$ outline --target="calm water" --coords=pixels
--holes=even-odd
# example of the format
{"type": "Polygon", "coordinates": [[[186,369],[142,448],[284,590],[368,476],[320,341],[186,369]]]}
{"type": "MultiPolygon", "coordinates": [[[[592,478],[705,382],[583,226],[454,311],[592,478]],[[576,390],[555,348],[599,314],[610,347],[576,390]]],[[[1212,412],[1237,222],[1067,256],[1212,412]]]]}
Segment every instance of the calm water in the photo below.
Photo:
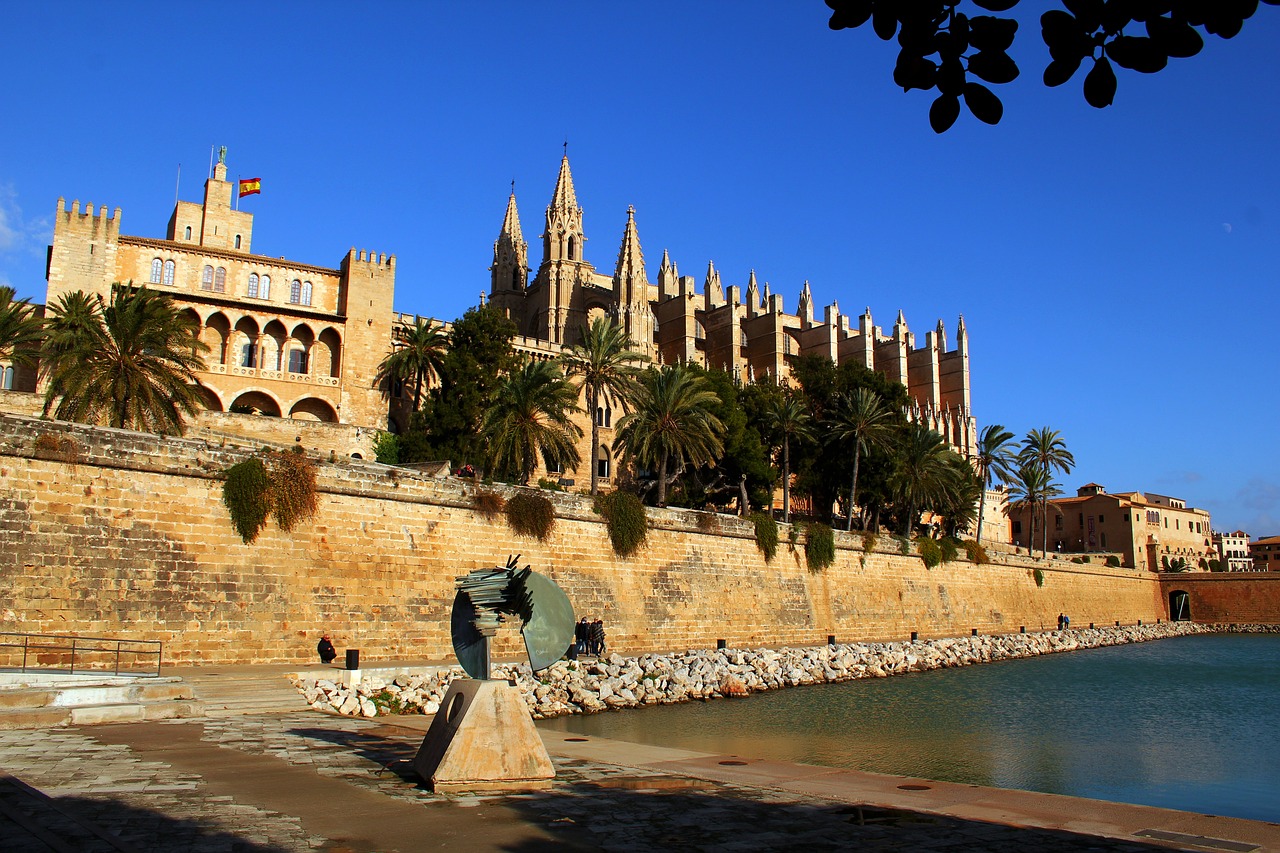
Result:
{"type": "Polygon", "coordinates": [[[1182,638],[962,668],[757,694],[749,698],[639,709],[547,721],[546,726],[588,735],[699,750],[1095,798],[1280,822],[1280,635],[1213,635],[1182,638]]]}

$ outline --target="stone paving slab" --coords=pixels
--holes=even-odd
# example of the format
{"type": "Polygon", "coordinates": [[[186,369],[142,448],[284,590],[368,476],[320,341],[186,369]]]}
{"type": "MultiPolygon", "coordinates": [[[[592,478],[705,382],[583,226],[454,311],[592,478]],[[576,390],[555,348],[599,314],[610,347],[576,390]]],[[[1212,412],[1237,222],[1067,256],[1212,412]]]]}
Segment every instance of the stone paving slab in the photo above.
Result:
{"type": "Polygon", "coordinates": [[[887,806],[854,791],[852,775],[846,791],[819,787],[846,772],[771,763],[720,765],[726,757],[598,741],[564,742],[565,732],[546,733],[558,774],[552,789],[521,794],[434,794],[413,777],[410,763],[422,738],[421,719],[354,719],[309,712],[126,724],[33,732],[0,732],[0,769],[47,796],[37,801],[0,783],[0,851],[48,851],[29,826],[50,826],[78,853],[119,853],[123,849],[180,853],[227,851],[367,853],[437,849],[534,851],[547,850],[771,850],[788,849],[894,851],[1098,851],[1130,853],[1166,849],[1208,850],[1166,838],[1109,839],[1052,828],[1024,828],[940,813],[892,786],[910,807],[887,806]]]}

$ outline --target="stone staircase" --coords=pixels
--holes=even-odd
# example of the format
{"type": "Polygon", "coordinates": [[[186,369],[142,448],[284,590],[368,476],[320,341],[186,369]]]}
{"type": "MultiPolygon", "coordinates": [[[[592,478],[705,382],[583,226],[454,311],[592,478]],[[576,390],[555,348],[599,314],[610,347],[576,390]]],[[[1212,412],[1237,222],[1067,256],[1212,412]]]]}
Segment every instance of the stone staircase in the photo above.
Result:
{"type": "Polygon", "coordinates": [[[305,699],[292,684],[287,673],[276,667],[263,667],[259,669],[245,667],[219,672],[186,671],[184,678],[202,704],[204,716],[222,717],[264,713],[281,713],[310,710],[305,699]]]}
{"type": "Polygon", "coordinates": [[[132,722],[203,716],[204,709],[191,687],[179,678],[162,677],[146,678],[83,675],[79,676],[64,676],[47,680],[33,679],[28,683],[0,688],[0,729],[20,729],[121,722],[132,722]]]}

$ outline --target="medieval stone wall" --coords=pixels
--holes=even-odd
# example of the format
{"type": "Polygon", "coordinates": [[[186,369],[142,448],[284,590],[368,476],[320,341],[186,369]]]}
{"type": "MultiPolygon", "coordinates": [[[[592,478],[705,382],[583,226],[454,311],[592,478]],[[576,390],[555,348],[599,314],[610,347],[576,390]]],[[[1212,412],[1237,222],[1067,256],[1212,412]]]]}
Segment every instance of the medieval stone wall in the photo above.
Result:
{"type": "MultiPolygon", "coordinates": [[[[999,564],[978,566],[961,561],[926,570],[918,557],[898,555],[895,541],[884,536],[875,553],[863,554],[860,537],[837,533],[837,563],[818,574],[805,569],[802,548],[792,552],[784,539],[774,560],[766,563],[747,524],[722,515],[717,533],[699,532],[693,512],[652,510],[649,542],[630,560],[613,555],[605,527],[580,495],[552,495],[559,518],[548,543],[514,535],[501,517],[490,521],[471,508],[472,485],[456,478],[429,478],[363,462],[321,463],[319,513],[289,535],[270,525],[252,546],[239,541],[221,501],[221,476],[245,451],[209,443],[0,415],[0,630],[161,639],[167,662],[307,661],[321,632],[331,633],[338,647],[360,647],[365,660],[450,657],[449,617],[456,575],[501,563],[514,552],[564,587],[579,614],[604,619],[612,649],[634,653],[712,646],[720,637],[737,646],[823,643],[830,634],[841,640],[906,639],[913,630],[925,637],[1051,628],[1063,611],[1079,626],[1164,618],[1168,604],[1155,574],[1046,561],[1041,587],[1034,580],[1035,563],[1006,554],[993,555],[999,564]]],[[[497,655],[521,654],[518,633],[504,630],[497,655]]]]}
{"type": "Polygon", "coordinates": [[[1169,596],[1179,591],[1187,592],[1191,620],[1204,622],[1280,624],[1280,572],[1262,572],[1218,573],[1187,572],[1183,573],[1167,573],[1160,576],[1166,600],[1166,610],[1169,596]]]}

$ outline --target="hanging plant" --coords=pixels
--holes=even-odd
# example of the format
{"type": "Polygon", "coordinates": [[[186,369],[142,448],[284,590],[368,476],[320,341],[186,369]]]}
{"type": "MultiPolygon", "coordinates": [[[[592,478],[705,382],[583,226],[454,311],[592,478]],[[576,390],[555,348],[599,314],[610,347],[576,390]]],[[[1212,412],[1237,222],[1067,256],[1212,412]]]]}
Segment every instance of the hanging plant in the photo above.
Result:
{"type": "Polygon", "coordinates": [[[554,507],[548,498],[540,494],[521,491],[506,501],[506,515],[509,527],[518,534],[532,537],[544,541],[548,539],[554,527],[555,521],[554,507]]]}
{"type": "Polygon", "coordinates": [[[223,488],[223,501],[230,513],[234,529],[246,545],[254,542],[265,524],[271,508],[270,481],[265,467],[259,458],[250,458],[232,466],[227,470],[223,488]]]}
{"type": "Polygon", "coordinates": [[[756,543],[759,549],[765,556],[766,562],[772,561],[777,551],[779,539],[778,526],[773,516],[765,513],[755,513],[751,517],[754,526],[756,543]]]}
{"type": "Polygon", "coordinates": [[[598,495],[594,504],[595,511],[604,517],[614,551],[619,556],[626,557],[636,552],[647,538],[648,520],[642,503],[636,496],[627,492],[617,491],[606,495],[598,495]]]}

